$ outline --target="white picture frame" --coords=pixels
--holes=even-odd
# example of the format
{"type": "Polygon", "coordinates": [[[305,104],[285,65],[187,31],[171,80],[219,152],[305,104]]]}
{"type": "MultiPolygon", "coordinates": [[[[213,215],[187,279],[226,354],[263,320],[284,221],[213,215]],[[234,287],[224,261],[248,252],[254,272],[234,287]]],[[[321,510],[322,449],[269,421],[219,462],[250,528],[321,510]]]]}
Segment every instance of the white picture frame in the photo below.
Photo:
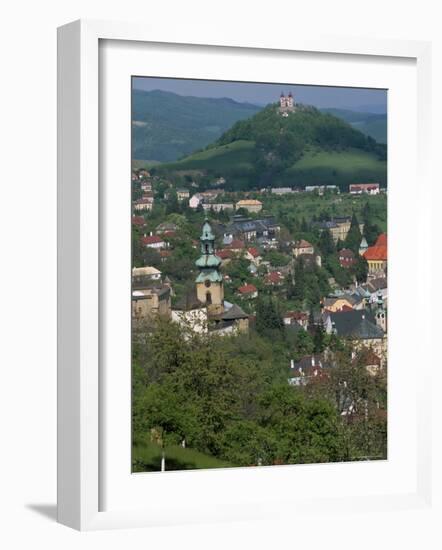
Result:
{"type": "MultiPolygon", "coordinates": [[[[422,309],[428,308],[431,239],[429,210],[425,209],[431,200],[431,185],[428,172],[429,126],[431,114],[429,91],[430,67],[430,47],[429,43],[336,37],[314,39],[300,35],[269,44],[260,36],[253,38],[248,34],[246,39],[218,36],[206,37],[203,32],[190,40],[185,31],[172,36],[134,24],[94,21],[78,21],[60,28],[58,36],[58,235],[58,521],[80,530],[153,525],[261,517],[265,512],[265,496],[255,502],[251,499],[248,509],[241,513],[232,505],[230,514],[224,509],[207,509],[206,502],[196,501],[186,510],[177,507],[174,513],[166,514],[164,508],[116,506],[104,511],[100,486],[104,480],[102,454],[107,447],[103,445],[100,414],[105,414],[103,388],[100,383],[103,368],[100,347],[102,324],[100,309],[105,294],[100,285],[102,260],[100,219],[103,212],[99,174],[100,142],[99,114],[100,110],[100,41],[123,41],[127,44],[161,44],[229,48],[230,55],[246,51],[297,52],[336,56],[365,56],[389,59],[411,59],[416,65],[417,99],[417,175],[419,183],[419,238],[428,244],[420,252],[420,267],[415,273],[422,283],[418,302],[422,309]]],[[[356,506],[364,511],[428,506],[431,499],[430,400],[430,368],[424,368],[417,382],[416,431],[416,490],[407,493],[399,492],[371,494],[349,498],[336,494],[333,506],[345,513],[356,506]]],[[[330,506],[330,498],[319,497],[290,502],[285,497],[277,508],[272,503],[273,517],[281,516],[283,506],[302,507],[304,511],[330,506]]],[[[273,469],[282,482],[290,470],[278,467],[273,469]]],[[[239,469],[227,474],[239,482],[239,469]]],[[[430,350],[430,335],[423,335],[430,350]]]]}

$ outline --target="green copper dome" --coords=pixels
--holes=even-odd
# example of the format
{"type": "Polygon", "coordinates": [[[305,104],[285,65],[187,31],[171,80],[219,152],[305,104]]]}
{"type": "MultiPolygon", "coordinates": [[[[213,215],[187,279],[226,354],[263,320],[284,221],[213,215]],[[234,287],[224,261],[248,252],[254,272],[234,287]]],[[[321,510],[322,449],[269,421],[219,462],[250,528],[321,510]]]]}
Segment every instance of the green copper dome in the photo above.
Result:
{"type": "Polygon", "coordinates": [[[214,283],[218,282],[222,282],[222,275],[216,270],[206,270],[208,271],[204,271],[200,272],[195,281],[197,283],[203,283],[207,281],[214,283]]]}
{"type": "Polygon", "coordinates": [[[200,238],[201,241],[214,241],[215,237],[212,231],[211,225],[209,223],[207,219],[206,219],[203,225],[202,230],[202,234],[200,238]]]}
{"type": "Polygon", "coordinates": [[[208,267],[215,268],[219,267],[221,263],[221,259],[217,256],[214,254],[204,254],[197,259],[195,263],[196,267],[203,268],[208,267]]]}

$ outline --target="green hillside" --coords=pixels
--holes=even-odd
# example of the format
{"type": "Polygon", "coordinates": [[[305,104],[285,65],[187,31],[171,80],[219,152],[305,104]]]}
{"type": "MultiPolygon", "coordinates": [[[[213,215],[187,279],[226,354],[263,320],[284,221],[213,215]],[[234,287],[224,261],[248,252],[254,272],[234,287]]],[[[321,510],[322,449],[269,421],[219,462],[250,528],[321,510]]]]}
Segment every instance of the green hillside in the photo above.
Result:
{"type": "MultiPolygon", "coordinates": [[[[178,445],[172,445],[165,448],[166,466],[166,471],[179,470],[217,468],[233,467],[233,464],[189,448],[183,448],[178,445]]],[[[162,448],[154,443],[146,442],[146,443],[133,446],[132,452],[133,472],[160,471],[161,467],[162,448]]]]}
{"type": "Polygon", "coordinates": [[[385,185],[387,179],[386,146],[365,135],[346,122],[328,113],[323,113],[312,107],[301,107],[286,118],[280,116],[275,105],[270,105],[252,117],[236,123],[215,142],[202,151],[194,153],[176,162],[158,166],[157,171],[164,174],[188,170],[200,170],[212,177],[224,176],[227,180],[227,190],[242,190],[265,186],[328,184],[335,184],[344,189],[352,182],[362,181],[366,182],[375,181],[385,185]]]}
{"type": "Polygon", "coordinates": [[[355,149],[351,149],[343,151],[309,151],[286,172],[286,183],[291,182],[295,185],[313,185],[318,184],[339,185],[347,185],[353,182],[360,182],[373,181],[385,183],[386,179],[387,164],[385,160],[380,160],[375,154],[355,149]]]}
{"type": "Polygon", "coordinates": [[[250,117],[260,110],[260,107],[246,103],[240,103],[227,98],[204,98],[183,96],[158,90],[154,91],[145,91],[134,89],[132,96],[132,158],[137,160],[166,162],[175,160],[194,151],[205,147],[213,142],[237,121],[250,117]]]}

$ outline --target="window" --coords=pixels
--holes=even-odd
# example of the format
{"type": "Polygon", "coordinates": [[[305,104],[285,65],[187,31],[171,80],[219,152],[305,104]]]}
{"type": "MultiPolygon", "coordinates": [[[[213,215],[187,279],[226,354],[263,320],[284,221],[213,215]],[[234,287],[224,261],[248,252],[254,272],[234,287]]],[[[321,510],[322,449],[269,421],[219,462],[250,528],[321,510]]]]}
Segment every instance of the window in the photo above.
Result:
{"type": "Polygon", "coordinates": [[[208,289],[211,285],[211,284],[210,280],[207,280],[205,281],[205,285],[208,289]]]}
{"type": "Polygon", "coordinates": [[[206,294],[206,302],[207,304],[211,304],[212,302],[211,294],[212,293],[208,292],[206,294]]]}

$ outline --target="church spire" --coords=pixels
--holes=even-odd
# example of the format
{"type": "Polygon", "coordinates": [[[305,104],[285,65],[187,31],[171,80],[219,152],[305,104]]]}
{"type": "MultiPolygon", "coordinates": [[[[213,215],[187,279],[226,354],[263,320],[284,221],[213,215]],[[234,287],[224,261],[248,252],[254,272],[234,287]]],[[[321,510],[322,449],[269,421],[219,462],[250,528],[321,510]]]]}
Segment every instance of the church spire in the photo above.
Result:
{"type": "Polygon", "coordinates": [[[223,280],[222,275],[219,270],[221,264],[221,260],[215,253],[215,236],[211,226],[207,218],[206,218],[202,227],[202,232],[200,237],[201,251],[200,257],[196,260],[195,264],[199,271],[195,281],[196,285],[198,299],[202,302],[210,306],[211,312],[216,313],[222,312],[224,295],[223,288],[223,280]]]}

